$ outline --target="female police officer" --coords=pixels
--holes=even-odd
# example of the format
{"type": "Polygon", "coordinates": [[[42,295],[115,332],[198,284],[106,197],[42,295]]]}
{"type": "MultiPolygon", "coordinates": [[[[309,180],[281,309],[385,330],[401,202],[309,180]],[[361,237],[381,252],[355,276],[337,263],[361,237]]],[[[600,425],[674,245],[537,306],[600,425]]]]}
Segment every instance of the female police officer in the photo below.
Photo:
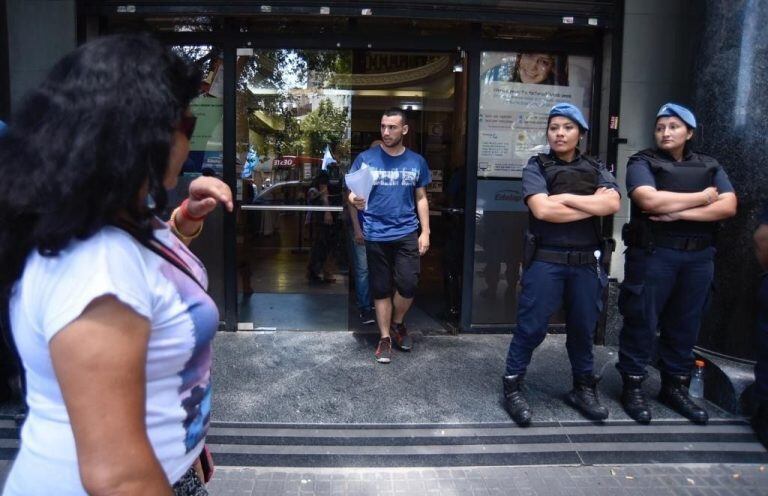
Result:
{"type": "Polygon", "coordinates": [[[612,214],[619,209],[620,199],[614,177],[597,161],[580,154],[577,145],[588,126],[578,107],[563,103],[554,106],[549,113],[547,132],[550,153],[531,157],[523,172],[523,195],[530,212],[529,231],[526,235],[526,251],[521,293],[518,304],[517,327],[509,348],[503,385],[505,409],[518,425],[527,425],[531,419],[531,411],[521,392],[520,387],[534,349],[544,340],[550,316],[563,304],[566,315],[567,340],[566,345],[572,368],[574,387],[568,396],[569,402],[590,419],[599,420],[607,418],[609,412],[599,402],[596,389],[597,379],[593,374],[592,340],[602,305],[601,295],[606,279],[601,263],[600,217],[612,214]]]}
{"type": "Polygon", "coordinates": [[[658,348],[662,383],[659,399],[674,410],[696,423],[707,423],[708,413],[691,400],[687,391],[693,359],[692,349],[697,340],[701,319],[713,277],[714,238],[716,222],[735,215],[737,200],[725,171],[714,158],[690,151],[688,144],[697,125],[694,115],[685,107],[667,102],[657,113],[655,132],[656,148],[644,150],[630,157],[627,168],[627,190],[632,201],[631,221],[624,229],[624,240],[627,247],[624,278],[619,299],[619,307],[624,319],[617,367],[623,378],[622,404],[629,415],[641,424],[650,422],[651,416],[641,385],[644,379],[658,329],[660,333],[658,348]]]}

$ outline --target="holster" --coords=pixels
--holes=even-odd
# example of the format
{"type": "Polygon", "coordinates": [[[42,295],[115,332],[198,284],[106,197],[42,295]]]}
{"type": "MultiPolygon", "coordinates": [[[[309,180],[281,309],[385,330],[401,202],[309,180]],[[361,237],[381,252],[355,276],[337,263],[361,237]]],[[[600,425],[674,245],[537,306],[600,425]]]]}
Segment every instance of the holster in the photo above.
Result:
{"type": "Polygon", "coordinates": [[[622,228],[622,239],[625,245],[629,247],[649,248],[654,245],[653,235],[648,226],[643,223],[630,223],[632,222],[624,224],[622,228]]]}
{"type": "Polygon", "coordinates": [[[534,259],[537,249],[537,237],[529,231],[527,229],[524,235],[523,260],[523,268],[526,269],[529,267],[534,259]]]}
{"type": "Polygon", "coordinates": [[[601,244],[600,248],[601,254],[601,264],[604,270],[607,272],[609,268],[612,255],[616,248],[616,241],[612,238],[603,238],[601,244]]]}

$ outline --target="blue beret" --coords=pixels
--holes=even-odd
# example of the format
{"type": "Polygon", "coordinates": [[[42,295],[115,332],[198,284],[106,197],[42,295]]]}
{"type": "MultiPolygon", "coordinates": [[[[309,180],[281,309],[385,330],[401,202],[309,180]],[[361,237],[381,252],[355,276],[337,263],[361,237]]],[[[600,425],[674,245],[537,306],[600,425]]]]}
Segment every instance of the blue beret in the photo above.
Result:
{"type": "Polygon", "coordinates": [[[549,113],[549,117],[550,119],[555,116],[563,116],[573,121],[578,124],[582,131],[587,131],[589,127],[584,117],[579,108],[569,103],[558,103],[552,107],[549,113]]]}
{"type": "Polygon", "coordinates": [[[696,129],[696,120],[694,114],[687,108],[677,104],[669,102],[662,105],[657,114],[657,119],[660,117],[665,117],[672,116],[677,117],[683,121],[689,128],[696,129]]]}

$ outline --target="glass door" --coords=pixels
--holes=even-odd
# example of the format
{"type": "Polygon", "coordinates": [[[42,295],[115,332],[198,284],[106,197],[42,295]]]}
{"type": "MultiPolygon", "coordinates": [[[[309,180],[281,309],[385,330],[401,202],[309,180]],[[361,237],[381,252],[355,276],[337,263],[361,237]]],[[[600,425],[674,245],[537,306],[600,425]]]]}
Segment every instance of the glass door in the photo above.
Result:
{"type": "Polygon", "coordinates": [[[267,50],[239,49],[238,53],[236,98],[237,230],[238,328],[242,330],[310,330],[335,331],[347,329],[349,281],[345,231],[343,219],[342,178],[350,163],[351,92],[335,88],[334,77],[350,70],[350,53],[341,51],[267,50]]]}
{"type": "Polygon", "coordinates": [[[432,248],[422,260],[422,276],[412,315],[416,329],[444,330],[447,322],[457,317],[461,255],[455,248],[463,242],[457,226],[464,224],[455,206],[463,204],[466,85],[455,54],[359,50],[239,49],[236,68],[237,223],[238,327],[242,330],[347,330],[376,332],[376,327],[363,325],[358,313],[363,309],[354,292],[352,229],[344,199],[343,178],[357,154],[379,143],[381,115],[391,106],[406,110],[411,127],[404,144],[427,159],[434,179],[428,190],[431,209],[432,248]]]}

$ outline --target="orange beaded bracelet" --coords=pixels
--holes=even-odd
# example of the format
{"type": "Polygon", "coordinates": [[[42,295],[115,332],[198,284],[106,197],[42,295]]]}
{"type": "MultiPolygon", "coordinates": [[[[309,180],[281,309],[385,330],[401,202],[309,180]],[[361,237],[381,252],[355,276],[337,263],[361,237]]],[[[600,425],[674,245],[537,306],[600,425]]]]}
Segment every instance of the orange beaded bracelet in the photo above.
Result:
{"type": "Polygon", "coordinates": [[[201,221],[205,219],[206,215],[201,216],[197,217],[190,214],[188,210],[188,203],[189,201],[188,198],[183,200],[179,207],[182,216],[188,220],[193,221],[201,221]]]}

